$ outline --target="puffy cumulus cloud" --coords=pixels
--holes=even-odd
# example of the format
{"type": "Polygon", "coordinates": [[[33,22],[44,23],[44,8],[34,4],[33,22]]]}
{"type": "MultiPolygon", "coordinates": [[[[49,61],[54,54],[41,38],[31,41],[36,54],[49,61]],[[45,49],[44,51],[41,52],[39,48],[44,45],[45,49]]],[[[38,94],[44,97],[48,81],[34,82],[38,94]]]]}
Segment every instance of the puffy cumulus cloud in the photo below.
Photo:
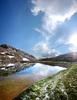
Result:
{"type": "Polygon", "coordinates": [[[49,34],[47,33],[52,34],[54,29],[55,29],[57,25],[62,23],[66,20],[69,20],[77,11],[77,0],[32,0],[32,2],[34,5],[33,10],[32,8],[32,12],[34,15],[38,15],[41,11],[42,12],[44,13],[42,21],[42,24],[41,29],[43,33],[44,31],[44,34],[49,34]]]}
{"type": "Polygon", "coordinates": [[[38,43],[34,46],[33,50],[37,56],[38,55],[40,57],[52,57],[58,55],[58,52],[54,49],[48,46],[50,45],[46,42],[40,42],[38,43]]]}
{"type": "MultiPolygon", "coordinates": [[[[73,15],[77,12],[77,0],[32,0],[33,6],[32,10],[31,10],[34,16],[37,16],[41,12],[43,13],[42,17],[41,21],[42,19],[42,23],[39,24],[41,24],[39,29],[38,26],[35,30],[44,36],[45,40],[45,43],[44,41],[36,44],[33,49],[37,54],[40,53],[40,55],[45,56],[50,56],[55,55],[57,51],[50,46],[48,44],[49,41],[51,36],[52,36],[52,38],[55,33],[57,26],[62,24],[63,23],[67,20],[70,20],[73,15]]],[[[68,45],[65,40],[64,42],[61,38],[59,41],[59,45],[60,44],[68,45]]],[[[77,48],[74,46],[70,46],[73,47],[72,50],[77,48]]]]}

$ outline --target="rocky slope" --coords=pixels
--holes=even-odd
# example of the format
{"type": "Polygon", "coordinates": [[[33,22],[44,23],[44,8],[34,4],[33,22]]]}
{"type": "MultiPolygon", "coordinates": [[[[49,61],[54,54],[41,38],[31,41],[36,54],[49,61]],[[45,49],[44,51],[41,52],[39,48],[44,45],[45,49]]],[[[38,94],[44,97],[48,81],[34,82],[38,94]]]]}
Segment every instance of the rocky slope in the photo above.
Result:
{"type": "Polygon", "coordinates": [[[33,56],[28,54],[29,53],[24,53],[24,52],[20,50],[5,44],[1,44],[3,45],[0,45],[0,75],[2,75],[4,73],[8,74],[7,73],[15,72],[21,69],[23,69],[24,65],[23,67],[22,64],[28,64],[35,61],[37,59],[33,56]]]}
{"type": "MultiPolygon", "coordinates": [[[[72,67],[71,65],[69,69],[68,67],[68,69],[57,74],[52,77],[47,78],[40,81],[31,86],[29,89],[22,94],[20,96],[18,99],[19,100],[76,100],[77,98],[77,65],[72,65],[72,67]]],[[[17,98],[15,99],[17,100],[17,98]]]]}

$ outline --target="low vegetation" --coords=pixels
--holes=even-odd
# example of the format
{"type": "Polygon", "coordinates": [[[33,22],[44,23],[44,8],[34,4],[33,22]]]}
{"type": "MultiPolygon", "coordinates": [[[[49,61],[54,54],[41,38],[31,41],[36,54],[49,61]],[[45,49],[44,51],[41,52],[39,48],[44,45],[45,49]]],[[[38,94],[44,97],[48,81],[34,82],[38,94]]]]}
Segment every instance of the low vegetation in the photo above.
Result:
{"type": "Polygon", "coordinates": [[[74,64],[70,66],[71,67],[66,70],[61,72],[60,72],[52,77],[49,77],[38,82],[33,85],[22,94],[20,95],[18,99],[21,100],[76,100],[77,98],[77,65],[75,64],[74,64]]]}

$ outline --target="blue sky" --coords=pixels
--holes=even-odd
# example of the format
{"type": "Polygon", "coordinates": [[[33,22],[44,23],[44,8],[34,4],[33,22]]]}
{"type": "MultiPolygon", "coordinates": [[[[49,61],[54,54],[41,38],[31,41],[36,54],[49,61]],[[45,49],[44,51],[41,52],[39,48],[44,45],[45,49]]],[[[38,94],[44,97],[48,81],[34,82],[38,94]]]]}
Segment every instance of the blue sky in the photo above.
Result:
{"type": "Polygon", "coordinates": [[[36,56],[51,56],[56,54],[57,55],[63,53],[74,51],[77,51],[77,12],[77,0],[38,0],[0,0],[0,44],[5,43],[6,43],[20,49],[36,56]]]}

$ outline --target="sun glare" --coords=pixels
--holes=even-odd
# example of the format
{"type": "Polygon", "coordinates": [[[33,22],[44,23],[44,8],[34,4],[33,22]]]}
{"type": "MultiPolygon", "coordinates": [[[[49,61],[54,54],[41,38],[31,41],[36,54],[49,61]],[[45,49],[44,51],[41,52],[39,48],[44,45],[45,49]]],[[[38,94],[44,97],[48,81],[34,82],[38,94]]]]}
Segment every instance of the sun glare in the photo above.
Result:
{"type": "Polygon", "coordinates": [[[75,33],[76,34],[72,34],[69,39],[69,45],[70,43],[73,47],[77,48],[77,34],[75,33]]]}

